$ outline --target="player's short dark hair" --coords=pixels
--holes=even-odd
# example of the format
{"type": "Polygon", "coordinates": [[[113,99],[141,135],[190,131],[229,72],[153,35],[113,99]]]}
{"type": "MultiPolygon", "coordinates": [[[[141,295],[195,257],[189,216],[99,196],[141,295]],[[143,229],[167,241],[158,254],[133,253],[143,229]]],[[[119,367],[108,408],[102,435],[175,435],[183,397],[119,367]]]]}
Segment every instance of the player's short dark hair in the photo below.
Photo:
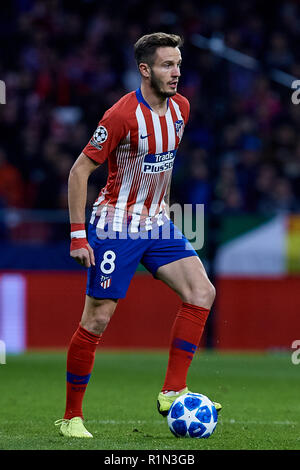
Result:
{"type": "Polygon", "coordinates": [[[141,63],[146,63],[150,65],[154,64],[154,59],[155,53],[157,48],[162,47],[181,47],[183,44],[183,39],[179,35],[173,34],[169,34],[161,32],[157,32],[142,36],[134,45],[134,52],[136,61],[138,65],[141,63]]]}

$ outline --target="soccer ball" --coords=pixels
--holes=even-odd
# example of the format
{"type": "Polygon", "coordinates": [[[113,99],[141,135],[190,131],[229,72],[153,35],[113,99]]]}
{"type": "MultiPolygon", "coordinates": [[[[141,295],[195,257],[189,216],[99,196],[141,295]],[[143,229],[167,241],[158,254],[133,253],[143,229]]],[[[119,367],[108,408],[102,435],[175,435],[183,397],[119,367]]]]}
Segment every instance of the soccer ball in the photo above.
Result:
{"type": "Polygon", "coordinates": [[[218,415],[215,407],[208,397],[202,394],[189,392],[179,397],[172,403],[167,416],[168,425],[171,432],[177,437],[206,438],[210,437],[216,427],[218,419],[218,415]]]}

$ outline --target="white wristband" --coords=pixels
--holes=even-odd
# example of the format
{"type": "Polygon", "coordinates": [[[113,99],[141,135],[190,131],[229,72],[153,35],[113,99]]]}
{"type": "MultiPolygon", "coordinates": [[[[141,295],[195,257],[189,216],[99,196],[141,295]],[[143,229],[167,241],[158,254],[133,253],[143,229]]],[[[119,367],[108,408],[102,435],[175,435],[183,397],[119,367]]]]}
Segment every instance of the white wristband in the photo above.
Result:
{"type": "Polygon", "coordinates": [[[86,231],[84,230],[77,230],[79,231],[74,231],[70,233],[71,239],[76,238],[86,238],[86,231]]]}

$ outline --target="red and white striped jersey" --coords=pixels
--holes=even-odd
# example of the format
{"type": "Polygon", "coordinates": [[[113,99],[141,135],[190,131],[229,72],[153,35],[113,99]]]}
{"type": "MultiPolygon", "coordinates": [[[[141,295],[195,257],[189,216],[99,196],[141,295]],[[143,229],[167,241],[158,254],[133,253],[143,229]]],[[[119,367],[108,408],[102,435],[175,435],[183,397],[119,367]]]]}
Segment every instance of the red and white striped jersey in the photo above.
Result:
{"type": "Polygon", "coordinates": [[[151,109],[144,99],[140,89],[125,95],[105,113],[91,139],[83,150],[84,154],[101,164],[108,158],[108,177],[106,186],[101,190],[93,208],[91,223],[96,223],[102,229],[109,218],[113,218],[113,230],[121,231],[124,218],[131,221],[131,231],[137,231],[144,223],[147,230],[152,228],[154,217],[160,223],[165,204],[164,200],[172,172],[176,152],[182,137],[184,128],[188,120],[190,106],[188,100],[179,93],[168,99],[167,113],[161,117],[151,109]]]}

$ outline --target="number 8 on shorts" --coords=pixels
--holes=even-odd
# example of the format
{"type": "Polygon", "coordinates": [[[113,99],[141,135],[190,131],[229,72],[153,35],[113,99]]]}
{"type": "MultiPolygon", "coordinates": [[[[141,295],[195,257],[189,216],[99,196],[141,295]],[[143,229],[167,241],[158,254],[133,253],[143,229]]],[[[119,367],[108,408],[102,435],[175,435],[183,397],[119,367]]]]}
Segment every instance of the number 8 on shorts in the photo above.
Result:
{"type": "Polygon", "coordinates": [[[114,262],[116,258],[116,256],[115,252],[111,250],[107,250],[103,255],[103,259],[100,265],[101,272],[107,275],[112,273],[115,269],[115,264],[114,262]]]}

